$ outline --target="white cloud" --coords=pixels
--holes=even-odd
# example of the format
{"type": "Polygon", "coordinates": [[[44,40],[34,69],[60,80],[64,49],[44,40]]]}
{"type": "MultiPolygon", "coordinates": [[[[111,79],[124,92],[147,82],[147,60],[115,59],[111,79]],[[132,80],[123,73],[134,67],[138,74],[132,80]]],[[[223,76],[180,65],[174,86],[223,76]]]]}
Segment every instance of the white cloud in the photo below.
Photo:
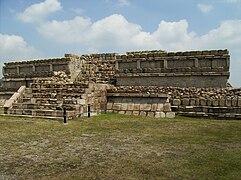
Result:
{"type": "Polygon", "coordinates": [[[228,21],[223,21],[219,27],[210,31],[209,33],[200,37],[199,41],[202,45],[203,47],[204,45],[207,47],[217,47],[222,48],[229,47],[234,50],[237,51],[239,51],[241,46],[241,33],[240,28],[241,30],[241,20],[226,20],[228,21]]]}
{"type": "Polygon", "coordinates": [[[188,22],[185,20],[181,20],[177,22],[171,22],[161,21],[156,31],[152,32],[145,32],[140,25],[128,22],[122,15],[115,14],[99,20],[95,22],[91,22],[90,18],[85,18],[77,16],[74,19],[62,21],[52,21],[41,24],[38,28],[38,32],[47,38],[51,38],[58,42],[65,44],[81,44],[88,48],[101,50],[110,49],[117,49],[124,50],[140,48],[163,48],[169,50],[179,50],[205,48],[216,48],[231,47],[237,49],[241,46],[241,20],[231,20],[222,22],[218,28],[212,30],[203,36],[199,36],[194,32],[188,32],[188,22]]]}
{"type": "Polygon", "coordinates": [[[85,12],[85,10],[81,8],[71,8],[70,10],[75,13],[77,14],[81,14],[85,12]]]}
{"type": "Polygon", "coordinates": [[[130,4],[129,0],[118,0],[118,4],[117,2],[118,6],[129,6],[130,4]]]}
{"type": "Polygon", "coordinates": [[[28,7],[23,13],[19,13],[17,16],[17,18],[24,22],[38,22],[42,20],[50,14],[57,11],[62,9],[61,3],[57,0],[45,0],[45,1],[40,3],[34,4],[28,7]]]}
{"type": "Polygon", "coordinates": [[[73,43],[80,42],[78,43],[84,42],[87,37],[85,36],[87,35],[89,30],[90,30],[91,24],[91,20],[88,18],[84,18],[78,16],[71,20],[59,21],[54,20],[50,22],[46,22],[41,24],[40,25],[37,30],[38,30],[38,32],[48,38],[50,38],[54,39],[59,42],[64,43],[73,43]]]}
{"type": "Polygon", "coordinates": [[[41,55],[42,54],[33,47],[28,45],[26,41],[20,36],[3,34],[0,33],[0,56],[1,62],[12,60],[17,60],[35,58],[41,55]]]}
{"type": "Polygon", "coordinates": [[[2,76],[2,69],[3,63],[7,61],[26,60],[43,56],[44,55],[33,47],[28,45],[27,43],[21,36],[13,35],[1,34],[0,32],[0,79],[2,76]]]}
{"type": "Polygon", "coordinates": [[[205,12],[205,14],[210,12],[213,8],[213,6],[209,4],[203,4],[199,3],[197,6],[204,14],[205,12]]]}

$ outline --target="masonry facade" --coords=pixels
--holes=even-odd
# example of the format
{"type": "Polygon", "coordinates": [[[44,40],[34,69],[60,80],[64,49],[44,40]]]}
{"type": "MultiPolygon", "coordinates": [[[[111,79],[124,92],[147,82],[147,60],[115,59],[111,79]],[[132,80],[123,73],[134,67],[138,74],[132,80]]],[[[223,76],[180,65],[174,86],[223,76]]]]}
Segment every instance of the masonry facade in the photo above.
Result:
{"type": "Polygon", "coordinates": [[[118,70],[117,79],[117,85],[149,86],[176,87],[220,87],[218,88],[226,87],[228,77],[229,77],[229,57],[228,51],[224,50],[217,51],[202,51],[182,52],[170,53],[159,51],[155,51],[151,53],[130,52],[125,55],[117,56],[117,66],[118,70]]]}
{"type": "Polygon", "coordinates": [[[86,115],[87,111],[87,106],[91,105],[93,114],[97,114],[103,112],[111,112],[125,114],[140,115],[158,117],[175,117],[174,111],[179,115],[201,116],[206,117],[207,116],[239,118],[241,104],[239,100],[241,96],[240,89],[227,88],[227,82],[230,74],[229,72],[230,56],[228,50],[197,51],[179,52],[167,52],[160,50],[148,51],[128,52],[122,55],[114,53],[96,54],[81,55],[79,56],[67,54],[62,58],[36,60],[5,63],[3,69],[4,78],[2,84],[0,95],[1,102],[5,104],[7,114],[15,114],[36,116],[37,111],[38,116],[49,117],[61,116],[61,112],[60,105],[69,107],[69,117],[76,117],[86,115]],[[176,92],[183,94],[180,89],[184,88],[189,94],[189,96],[177,96],[176,92]],[[220,92],[218,91],[226,92],[214,98],[213,92],[220,92]],[[194,97],[197,91],[201,91],[205,96],[194,97]],[[230,107],[225,110],[219,110],[226,107],[230,107]],[[236,111],[230,110],[233,106],[236,111]],[[217,99],[218,105],[214,104],[217,99]],[[194,88],[196,91],[189,91],[194,88]],[[220,107],[218,111],[216,107],[220,107]],[[19,108],[22,106],[26,108],[19,108]]]}

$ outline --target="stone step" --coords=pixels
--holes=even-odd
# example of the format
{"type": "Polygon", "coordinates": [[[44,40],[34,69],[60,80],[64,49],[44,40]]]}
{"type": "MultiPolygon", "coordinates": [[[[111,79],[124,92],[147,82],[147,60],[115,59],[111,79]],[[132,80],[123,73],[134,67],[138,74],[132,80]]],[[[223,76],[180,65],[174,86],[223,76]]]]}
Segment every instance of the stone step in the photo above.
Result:
{"type": "MultiPolygon", "coordinates": [[[[34,118],[38,118],[49,119],[54,120],[63,121],[63,117],[59,117],[45,116],[38,116],[26,115],[14,114],[9,115],[15,117],[21,117],[34,118]]],[[[0,114],[2,116],[9,116],[8,114],[0,114]]],[[[71,119],[73,118],[69,118],[67,119],[71,119]]]]}
{"type": "Polygon", "coordinates": [[[32,89],[42,89],[47,88],[47,89],[51,88],[62,89],[72,89],[70,88],[77,89],[83,89],[88,88],[88,84],[74,83],[57,84],[53,84],[51,83],[52,84],[45,83],[47,84],[43,83],[45,84],[36,83],[32,83],[31,86],[32,89]]]}
{"type": "Polygon", "coordinates": [[[29,98],[25,97],[23,98],[21,98],[17,101],[20,103],[24,103],[22,104],[26,103],[30,103],[31,102],[31,98],[27,97],[29,98]]]}
{"type": "Polygon", "coordinates": [[[25,98],[32,98],[33,96],[33,94],[31,93],[24,93],[23,96],[25,98]]]}
{"type": "Polygon", "coordinates": [[[78,88],[73,88],[75,89],[71,88],[66,89],[60,88],[42,88],[40,89],[32,89],[32,93],[47,93],[45,92],[50,93],[68,93],[66,94],[71,93],[75,93],[80,94],[84,93],[86,88],[80,88],[82,89],[78,88]]]}
{"type": "Polygon", "coordinates": [[[67,104],[65,105],[71,104],[69,105],[73,104],[72,105],[82,104],[86,104],[86,100],[84,99],[78,98],[74,99],[76,98],[72,99],[73,98],[69,99],[70,98],[66,99],[67,98],[63,99],[63,98],[58,99],[44,98],[33,98],[32,101],[32,103],[43,104],[57,104],[55,105],[62,104],[67,104]]]}
{"type": "MultiPolygon", "coordinates": [[[[18,115],[28,115],[36,117],[63,117],[63,110],[53,110],[37,109],[11,109],[10,111],[9,109],[9,114],[18,115]]],[[[72,110],[73,111],[67,111],[67,117],[71,119],[72,118],[76,117],[77,116],[77,112],[72,110]]]]}
{"type": "Polygon", "coordinates": [[[80,105],[72,104],[64,104],[60,106],[61,105],[55,104],[45,104],[29,103],[14,103],[13,105],[13,109],[44,109],[49,110],[47,109],[54,110],[60,110],[63,108],[61,107],[66,107],[67,110],[74,110],[79,109],[80,105]]]}
{"type": "Polygon", "coordinates": [[[211,118],[226,119],[231,119],[235,120],[236,119],[241,120],[241,114],[231,113],[213,113],[197,112],[177,112],[177,115],[191,117],[202,117],[206,118],[210,117],[211,118]]]}
{"type": "Polygon", "coordinates": [[[232,113],[241,114],[241,107],[220,107],[204,106],[173,106],[171,107],[174,112],[197,112],[214,113],[232,113]]]}
{"type": "Polygon", "coordinates": [[[63,97],[76,98],[82,98],[83,96],[83,94],[73,93],[55,93],[57,94],[51,93],[47,93],[47,92],[45,93],[33,93],[33,98],[55,98],[62,99],[63,97]]]}

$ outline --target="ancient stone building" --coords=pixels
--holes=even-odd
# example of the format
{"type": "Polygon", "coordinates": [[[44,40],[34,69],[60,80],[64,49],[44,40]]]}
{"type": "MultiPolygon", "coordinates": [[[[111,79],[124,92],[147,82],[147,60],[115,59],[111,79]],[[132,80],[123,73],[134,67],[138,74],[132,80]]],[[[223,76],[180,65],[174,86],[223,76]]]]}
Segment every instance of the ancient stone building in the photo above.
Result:
{"type": "Polygon", "coordinates": [[[157,117],[175,117],[174,111],[180,115],[205,117],[234,118],[240,119],[241,115],[241,93],[240,89],[226,88],[227,83],[229,76],[229,66],[230,58],[228,50],[197,51],[179,52],[167,52],[159,50],[155,51],[128,52],[122,55],[113,53],[81,55],[79,56],[67,54],[62,58],[22,61],[5,63],[3,69],[3,77],[0,95],[1,102],[4,103],[5,114],[11,114],[29,116],[55,118],[62,118],[63,114],[63,107],[67,109],[68,117],[71,118],[82,116],[86,116],[88,112],[88,107],[91,107],[91,115],[105,112],[109,112],[157,117]]]}

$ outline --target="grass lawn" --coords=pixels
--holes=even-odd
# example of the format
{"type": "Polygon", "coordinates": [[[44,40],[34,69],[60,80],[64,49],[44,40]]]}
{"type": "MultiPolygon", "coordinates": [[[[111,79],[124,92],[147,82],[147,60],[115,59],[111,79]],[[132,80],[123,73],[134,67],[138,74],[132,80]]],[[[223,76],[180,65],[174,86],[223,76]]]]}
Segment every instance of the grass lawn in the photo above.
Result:
{"type": "Polygon", "coordinates": [[[68,125],[64,125],[58,121],[0,116],[0,179],[227,179],[241,179],[241,121],[225,121],[197,119],[178,117],[174,119],[160,119],[112,114],[103,114],[99,116],[88,118],[79,118],[68,122],[68,125]]]}

